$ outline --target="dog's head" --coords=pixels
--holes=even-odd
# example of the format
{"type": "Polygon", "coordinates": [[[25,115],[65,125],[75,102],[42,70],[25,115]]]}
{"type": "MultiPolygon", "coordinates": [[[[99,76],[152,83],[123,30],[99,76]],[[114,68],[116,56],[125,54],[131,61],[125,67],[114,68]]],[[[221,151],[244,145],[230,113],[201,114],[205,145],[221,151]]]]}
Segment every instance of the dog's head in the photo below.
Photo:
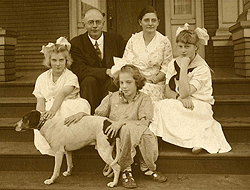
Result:
{"type": "Polygon", "coordinates": [[[15,124],[15,130],[18,131],[22,131],[28,129],[37,129],[40,121],[41,114],[40,112],[36,110],[33,110],[29,112],[24,115],[22,119],[15,124]]]}

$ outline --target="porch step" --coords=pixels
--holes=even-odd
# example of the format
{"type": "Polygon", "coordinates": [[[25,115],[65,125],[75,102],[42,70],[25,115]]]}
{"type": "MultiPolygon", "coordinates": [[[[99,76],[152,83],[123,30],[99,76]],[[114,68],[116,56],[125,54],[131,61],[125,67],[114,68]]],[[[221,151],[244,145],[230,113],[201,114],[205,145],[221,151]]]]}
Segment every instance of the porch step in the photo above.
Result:
{"type": "MultiPolygon", "coordinates": [[[[16,75],[17,76],[17,80],[16,81],[6,82],[0,82],[0,86],[1,90],[0,93],[0,97],[11,97],[15,96],[24,97],[26,96],[29,97],[33,96],[32,92],[34,89],[35,82],[37,77],[48,68],[42,65],[41,61],[35,62],[35,60],[32,64],[26,63],[16,62],[16,66],[17,66],[16,70],[18,71],[16,75]]],[[[214,91],[213,93],[215,96],[220,95],[246,95],[250,94],[250,78],[234,78],[230,79],[226,78],[216,78],[214,79],[213,80],[213,87],[214,91]]]]}
{"type": "MultiPolygon", "coordinates": [[[[186,149],[178,147],[162,142],[160,142],[160,148],[158,161],[157,162],[157,166],[162,172],[170,174],[176,173],[203,174],[250,174],[250,143],[231,143],[232,149],[229,153],[209,154],[204,151],[197,155],[192,154],[190,149],[186,149]],[[164,146],[161,146],[164,143],[164,146]]],[[[42,155],[36,150],[32,142],[0,142],[0,165],[1,171],[53,171],[54,161],[54,157],[42,155]]],[[[74,172],[89,172],[100,171],[103,169],[104,163],[93,146],[88,146],[73,152],[74,172]]],[[[62,171],[66,169],[65,159],[62,167],[62,171]]]]}
{"type": "MultiPolygon", "coordinates": [[[[222,125],[224,133],[228,142],[233,143],[250,143],[250,117],[221,117],[215,119],[222,125]]],[[[0,142],[33,142],[33,138],[34,134],[33,135],[33,130],[28,130],[21,132],[16,132],[14,127],[15,123],[21,119],[22,118],[0,118],[0,142]]]]}
{"type": "Polygon", "coordinates": [[[0,108],[1,106],[0,114],[0,118],[6,118],[17,117],[21,118],[23,115],[31,110],[35,109],[36,103],[36,98],[34,97],[0,97],[0,108]]]}
{"type": "MultiPolygon", "coordinates": [[[[214,106],[213,107],[215,117],[248,117],[250,114],[250,95],[218,95],[214,97],[216,101],[214,106]]],[[[33,109],[35,109],[36,101],[35,97],[0,97],[0,108],[1,106],[0,114],[0,118],[8,118],[17,117],[15,118],[21,117],[27,112],[33,109]]]]}
{"type": "Polygon", "coordinates": [[[250,104],[250,95],[216,95],[215,98],[215,105],[213,106],[214,116],[217,117],[249,117],[250,115],[250,108],[249,110],[250,104]]]}
{"type": "Polygon", "coordinates": [[[216,95],[245,95],[250,94],[250,87],[249,89],[250,83],[250,78],[244,78],[238,77],[230,78],[226,78],[220,77],[222,78],[213,78],[213,94],[216,95]]]}

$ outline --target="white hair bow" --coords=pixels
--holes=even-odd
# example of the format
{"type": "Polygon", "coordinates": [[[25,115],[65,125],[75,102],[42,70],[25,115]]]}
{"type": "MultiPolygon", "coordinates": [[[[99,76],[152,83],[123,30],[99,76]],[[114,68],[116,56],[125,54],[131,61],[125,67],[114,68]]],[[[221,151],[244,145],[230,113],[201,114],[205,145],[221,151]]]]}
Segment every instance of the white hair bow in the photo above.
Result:
{"type": "Polygon", "coordinates": [[[118,72],[119,71],[120,71],[122,67],[129,64],[129,63],[126,62],[125,59],[120,58],[116,57],[113,57],[114,62],[114,66],[111,67],[111,72],[112,76],[116,77],[118,72]]]}
{"type": "MultiPolygon", "coordinates": [[[[199,39],[199,43],[203,45],[207,45],[208,44],[209,36],[206,29],[205,28],[201,28],[197,27],[194,31],[197,35],[199,39]]],[[[176,37],[178,36],[181,31],[185,30],[189,30],[189,26],[191,26],[187,23],[185,23],[183,27],[178,27],[176,31],[176,37]]]]}
{"type": "Polygon", "coordinates": [[[185,23],[183,27],[178,27],[176,31],[176,38],[178,36],[180,32],[184,30],[188,30],[190,25],[187,23],[185,23]]]}
{"type": "Polygon", "coordinates": [[[55,44],[53,43],[48,43],[45,47],[43,44],[42,49],[40,52],[44,54],[48,53],[47,52],[47,49],[50,48],[56,44],[64,45],[66,46],[68,51],[70,50],[71,46],[71,45],[67,40],[65,37],[61,37],[57,39],[55,44]]]}
{"type": "Polygon", "coordinates": [[[198,36],[200,44],[205,45],[207,45],[208,44],[209,36],[206,29],[204,28],[200,28],[198,27],[194,30],[198,36]]]}

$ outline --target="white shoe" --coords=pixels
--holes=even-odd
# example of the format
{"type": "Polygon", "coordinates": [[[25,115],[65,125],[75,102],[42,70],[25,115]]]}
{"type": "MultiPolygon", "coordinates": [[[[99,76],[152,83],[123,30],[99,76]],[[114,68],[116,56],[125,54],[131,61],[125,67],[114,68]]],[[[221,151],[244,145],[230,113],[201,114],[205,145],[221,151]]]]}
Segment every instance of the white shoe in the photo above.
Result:
{"type": "Polygon", "coordinates": [[[200,147],[193,147],[192,149],[192,153],[195,154],[199,154],[201,152],[202,148],[200,147]]]}

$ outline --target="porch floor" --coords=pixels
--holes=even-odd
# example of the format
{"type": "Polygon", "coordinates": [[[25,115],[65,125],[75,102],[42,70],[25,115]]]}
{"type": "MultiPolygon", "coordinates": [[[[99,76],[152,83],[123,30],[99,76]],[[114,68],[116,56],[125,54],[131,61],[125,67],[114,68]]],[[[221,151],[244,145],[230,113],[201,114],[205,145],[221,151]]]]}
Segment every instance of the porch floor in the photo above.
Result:
{"type": "MultiPolygon", "coordinates": [[[[67,177],[59,176],[55,184],[49,185],[43,184],[43,181],[51,175],[51,172],[42,172],[28,171],[24,172],[10,171],[0,171],[0,182],[1,180],[0,189],[31,190],[62,190],[66,189],[77,190],[84,189],[89,190],[110,189],[105,185],[112,180],[105,177],[100,173],[89,172],[85,173],[73,173],[72,176],[67,177]]],[[[166,174],[168,181],[164,183],[160,183],[154,182],[149,179],[145,179],[142,175],[136,174],[134,176],[136,180],[138,186],[137,190],[161,190],[165,189],[172,190],[209,190],[213,189],[218,190],[250,190],[250,175],[222,175],[212,174],[214,175],[206,174],[166,174]]],[[[119,181],[118,185],[114,190],[119,190],[124,189],[119,181]]]]}

